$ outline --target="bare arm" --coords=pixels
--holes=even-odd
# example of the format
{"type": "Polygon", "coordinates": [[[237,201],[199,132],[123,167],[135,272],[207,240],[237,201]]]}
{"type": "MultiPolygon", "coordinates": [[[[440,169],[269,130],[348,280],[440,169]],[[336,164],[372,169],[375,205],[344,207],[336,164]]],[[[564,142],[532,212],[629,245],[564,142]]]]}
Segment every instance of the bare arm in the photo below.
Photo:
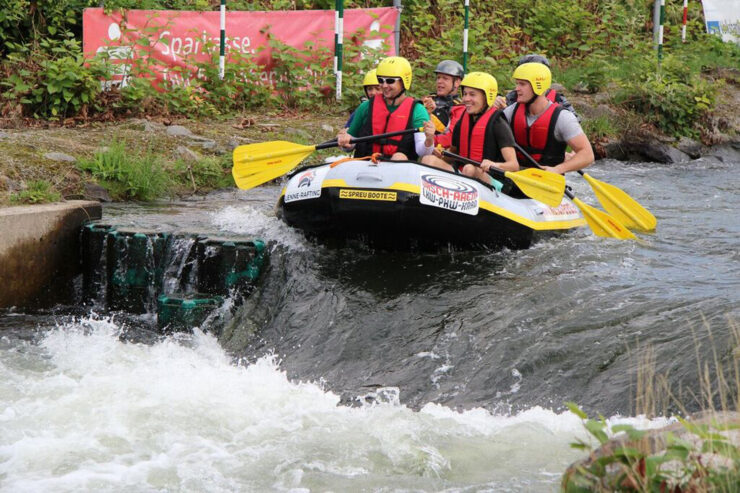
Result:
{"type": "Polygon", "coordinates": [[[575,155],[569,159],[555,166],[543,166],[543,169],[561,174],[571,171],[575,171],[588,167],[594,160],[594,154],[590,143],[585,134],[581,133],[567,142],[574,151],[575,155]]]}

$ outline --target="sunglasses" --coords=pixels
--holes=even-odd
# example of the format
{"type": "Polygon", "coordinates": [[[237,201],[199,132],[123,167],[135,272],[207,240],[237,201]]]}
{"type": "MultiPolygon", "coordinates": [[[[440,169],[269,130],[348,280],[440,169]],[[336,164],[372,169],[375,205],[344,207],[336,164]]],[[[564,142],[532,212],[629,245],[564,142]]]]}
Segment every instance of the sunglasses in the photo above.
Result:
{"type": "Polygon", "coordinates": [[[400,80],[402,78],[398,77],[378,77],[379,84],[384,84],[391,85],[400,80]]]}

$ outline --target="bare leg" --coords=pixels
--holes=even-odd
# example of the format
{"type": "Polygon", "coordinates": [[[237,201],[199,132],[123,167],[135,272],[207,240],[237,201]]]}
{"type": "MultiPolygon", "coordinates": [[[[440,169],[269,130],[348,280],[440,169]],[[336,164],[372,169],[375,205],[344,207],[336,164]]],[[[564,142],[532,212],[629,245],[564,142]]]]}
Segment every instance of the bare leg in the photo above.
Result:
{"type": "Polygon", "coordinates": [[[408,158],[405,153],[397,152],[391,156],[390,160],[393,161],[408,161],[408,158]]]}
{"type": "Polygon", "coordinates": [[[454,168],[448,163],[442,159],[432,155],[422,156],[421,163],[431,166],[448,171],[454,172],[454,168]]]}
{"type": "Polygon", "coordinates": [[[480,168],[476,166],[470,164],[466,164],[462,171],[463,175],[473,178],[477,179],[486,183],[490,183],[490,179],[489,175],[480,168]]]}

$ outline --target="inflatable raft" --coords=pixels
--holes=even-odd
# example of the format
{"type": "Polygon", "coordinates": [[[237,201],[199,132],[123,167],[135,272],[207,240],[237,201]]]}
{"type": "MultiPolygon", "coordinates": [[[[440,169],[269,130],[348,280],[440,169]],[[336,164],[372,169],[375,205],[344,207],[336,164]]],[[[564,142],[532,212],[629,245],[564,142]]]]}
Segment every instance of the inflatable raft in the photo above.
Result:
{"type": "MultiPolygon", "coordinates": [[[[578,207],[566,196],[556,208],[511,191],[513,196],[498,191],[476,180],[414,162],[403,162],[348,160],[334,166],[326,163],[300,169],[290,175],[277,204],[277,214],[289,225],[316,237],[357,237],[382,241],[386,244],[406,244],[410,241],[445,243],[468,246],[479,245],[525,249],[538,239],[585,226],[586,222],[578,207]]],[[[504,191],[511,188],[511,184],[506,184],[504,191]]]]}

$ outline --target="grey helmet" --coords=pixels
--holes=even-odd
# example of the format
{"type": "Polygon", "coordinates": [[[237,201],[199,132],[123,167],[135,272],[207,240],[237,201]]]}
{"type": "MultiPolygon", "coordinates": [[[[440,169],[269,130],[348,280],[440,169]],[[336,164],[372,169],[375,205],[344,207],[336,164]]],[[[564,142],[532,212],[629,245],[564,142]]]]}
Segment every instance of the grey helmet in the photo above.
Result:
{"type": "Polygon", "coordinates": [[[464,70],[461,64],[453,60],[443,60],[436,66],[435,73],[440,73],[449,75],[454,77],[458,77],[462,79],[464,76],[464,70]]]}
{"type": "Polygon", "coordinates": [[[550,64],[548,60],[544,55],[536,54],[528,54],[521,57],[518,62],[517,66],[521,65],[525,63],[538,63],[543,64],[549,68],[550,68],[550,64]]]}

